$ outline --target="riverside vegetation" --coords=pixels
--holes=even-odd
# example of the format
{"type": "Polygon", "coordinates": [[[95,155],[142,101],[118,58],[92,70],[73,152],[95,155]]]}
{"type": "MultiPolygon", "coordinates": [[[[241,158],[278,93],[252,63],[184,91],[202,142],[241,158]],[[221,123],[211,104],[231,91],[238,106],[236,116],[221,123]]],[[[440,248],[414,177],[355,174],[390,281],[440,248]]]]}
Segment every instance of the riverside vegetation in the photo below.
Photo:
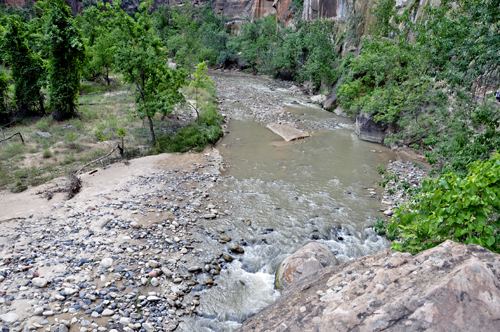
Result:
{"type": "Polygon", "coordinates": [[[207,67],[203,62],[195,69],[169,66],[166,49],[152,26],[152,21],[145,4],[133,18],[116,6],[100,4],[89,7],[80,17],[71,17],[69,7],[62,1],[50,0],[22,10],[1,10],[0,21],[2,71],[0,71],[0,123],[4,133],[21,132],[25,139],[26,144],[12,140],[2,143],[0,154],[0,188],[9,188],[15,192],[23,191],[30,185],[34,186],[70,172],[110,150],[113,145],[126,143],[124,157],[130,157],[162,152],[201,151],[208,144],[215,142],[222,134],[220,126],[224,119],[217,113],[215,88],[206,74],[207,67]],[[189,103],[196,103],[197,118],[193,116],[189,103]],[[190,85],[189,71],[193,71],[194,83],[190,85]]]}
{"type": "MultiPolygon", "coordinates": [[[[334,21],[320,20],[305,22],[298,18],[291,27],[278,25],[273,15],[245,22],[237,36],[231,36],[227,28],[227,19],[214,14],[210,7],[194,8],[190,5],[172,8],[164,6],[149,14],[148,3],[141,3],[138,13],[128,14],[116,6],[98,2],[87,7],[81,15],[72,20],[61,1],[37,2],[32,12],[27,10],[16,16],[3,13],[2,26],[8,44],[15,44],[33,71],[16,70],[15,57],[8,55],[10,45],[5,45],[3,59],[9,65],[15,84],[13,93],[4,73],[0,77],[0,92],[4,121],[13,116],[19,119],[47,113],[43,101],[48,90],[49,98],[48,110],[59,120],[75,115],[80,73],[89,81],[104,81],[98,88],[105,89],[123,79],[133,90],[133,113],[148,122],[151,139],[156,149],[184,151],[186,141],[198,148],[220,136],[220,121],[213,103],[206,103],[206,111],[200,113],[200,120],[156,138],[154,130],[162,125],[160,120],[182,105],[183,96],[178,89],[188,81],[188,72],[201,62],[227,67],[236,65],[252,73],[265,74],[302,83],[313,93],[325,92],[337,82],[338,105],[348,114],[370,113],[376,122],[389,126],[393,131],[384,143],[410,146],[427,157],[437,178],[427,182],[407,206],[400,207],[386,226],[388,235],[394,239],[393,249],[415,252],[437,245],[447,239],[480,244],[498,253],[498,182],[493,174],[499,157],[492,154],[500,145],[497,132],[499,127],[498,106],[491,93],[500,80],[497,56],[500,9],[496,1],[442,1],[440,6],[428,6],[418,18],[413,6],[401,13],[395,11],[396,0],[380,0],[374,10],[377,19],[369,38],[364,38],[360,55],[342,51],[339,45],[346,40],[361,42],[355,34],[356,17],[342,29],[334,21]],[[33,91],[28,101],[21,100],[17,91],[23,90],[21,75],[27,75],[36,83],[29,86],[33,91]],[[55,43],[62,43],[70,71],[54,71],[60,55],[55,43]],[[181,69],[175,71],[167,66],[167,50],[181,69]],[[26,26],[21,35],[15,33],[17,25],[26,26]],[[13,94],[14,103],[8,98],[13,94]]],[[[198,111],[200,89],[192,85],[189,89],[195,96],[198,111]]],[[[293,7],[300,11],[300,0],[293,7]]],[[[203,91],[212,91],[207,83],[203,91]]]]}

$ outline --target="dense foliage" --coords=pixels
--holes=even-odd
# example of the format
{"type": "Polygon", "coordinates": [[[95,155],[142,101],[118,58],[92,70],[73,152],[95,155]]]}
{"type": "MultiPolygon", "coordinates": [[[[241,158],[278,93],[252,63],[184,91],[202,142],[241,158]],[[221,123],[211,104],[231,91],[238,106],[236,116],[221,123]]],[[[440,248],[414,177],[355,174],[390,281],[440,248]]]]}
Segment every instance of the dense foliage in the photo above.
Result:
{"type": "Polygon", "coordinates": [[[394,215],[388,229],[389,234],[399,237],[400,241],[394,242],[392,248],[396,250],[408,251],[414,254],[433,247],[448,239],[468,244],[478,244],[498,253],[500,252],[500,214],[500,154],[496,153],[493,158],[485,161],[477,161],[469,165],[467,176],[461,177],[452,172],[435,179],[428,179],[424,181],[421,193],[413,198],[410,204],[400,207],[394,215]]]}
{"type": "Polygon", "coordinates": [[[412,7],[399,16],[394,13],[394,0],[383,0],[379,4],[376,14],[378,18],[374,36],[364,41],[361,55],[347,63],[338,92],[339,103],[350,115],[362,112],[371,113],[376,121],[392,126],[393,134],[385,142],[411,146],[422,151],[431,163],[436,165],[443,173],[454,171],[464,175],[467,171],[467,165],[474,161],[488,159],[491,152],[500,147],[500,141],[496,132],[500,125],[496,102],[484,98],[487,90],[495,90],[498,79],[498,27],[499,11],[492,1],[443,1],[440,7],[427,7],[416,20],[412,7]]]}
{"type": "Polygon", "coordinates": [[[29,32],[25,23],[12,19],[8,21],[7,30],[2,41],[1,46],[5,53],[4,60],[10,64],[11,73],[15,83],[14,92],[14,101],[16,104],[19,115],[23,116],[37,114],[45,114],[44,101],[44,97],[42,93],[42,89],[45,84],[46,72],[43,59],[28,46],[29,32]]]}
{"type": "Polygon", "coordinates": [[[81,69],[84,58],[84,44],[80,33],[74,24],[70,9],[67,5],[64,0],[48,0],[45,27],[45,38],[49,54],[48,61],[48,77],[50,89],[50,104],[52,109],[54,109],[53,117],[57,120],[62,120],[75,116],[78,99],[78,89],[80,86],[81,69]]]}

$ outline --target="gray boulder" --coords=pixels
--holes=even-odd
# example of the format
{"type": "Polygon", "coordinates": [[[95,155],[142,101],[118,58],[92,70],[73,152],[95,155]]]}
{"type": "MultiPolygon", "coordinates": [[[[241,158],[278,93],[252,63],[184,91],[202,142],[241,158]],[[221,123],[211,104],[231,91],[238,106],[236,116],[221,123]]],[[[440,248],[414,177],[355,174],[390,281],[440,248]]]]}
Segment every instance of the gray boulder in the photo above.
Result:
{"type": "Polygon", "coordinates": [[[299,280],[310,275],[315,274],[324,268],[331,265],[339,265],[334,255],[329,248],[324,245],[317,242],[310,242],[283,261],[278,268],[276,273],[275,284],[277,288],[282,289],[299,280]]]}
{"type": "Polygon", "coordinates": [[[368,113],[360,113],[356,118],[355,131],[359,138],[363,140],[378,143],[383,143],[386,135],[387,126],[378,123],[374,121],[372,115],[368,113]]]}

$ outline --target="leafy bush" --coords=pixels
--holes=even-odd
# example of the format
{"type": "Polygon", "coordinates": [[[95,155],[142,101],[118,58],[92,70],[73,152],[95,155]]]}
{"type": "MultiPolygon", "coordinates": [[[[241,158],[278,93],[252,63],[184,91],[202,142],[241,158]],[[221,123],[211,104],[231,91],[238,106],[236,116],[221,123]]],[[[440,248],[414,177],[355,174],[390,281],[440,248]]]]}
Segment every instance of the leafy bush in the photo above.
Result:
{"type": "Polygon", "coordinates": [[[410,203],[397,209],[388,228],[388,232],[396,234],[400,241],[393,243],[392,249],[414,253],[434,247],[448,239],[458,242],[469,244],[473,243],[483,246],[496,253],[500,252],[500,154],[496,152],[493,158],[485,161],[478,161],[469,165],[469,171],[465,177],[461,177],[453,172],[435,179],[426,179],[423,184],[421,193],[415,197],[410,203]]]}
{"type": "Polygon", "coordinates": [[[45,149],[47,150],[44,150],[42,154],[43,158],[47,159],[48,158],[52,157],[52,153],[51,153],[50,149],[45,149]]]}
{"type": "Polygon", "coordinates": [[[223,133],[219,126],[223,123],[223,118],[218,114],[215,106],[205,105],[200,113],[200,121],[196,124],[194,123],[180,129],[175,133],[168,133],[158,138],[158,143],[157,152],[186,152],[192,150],[198,152],[202,151],[207,145],[215,143],[222,135],[223,133]]]}

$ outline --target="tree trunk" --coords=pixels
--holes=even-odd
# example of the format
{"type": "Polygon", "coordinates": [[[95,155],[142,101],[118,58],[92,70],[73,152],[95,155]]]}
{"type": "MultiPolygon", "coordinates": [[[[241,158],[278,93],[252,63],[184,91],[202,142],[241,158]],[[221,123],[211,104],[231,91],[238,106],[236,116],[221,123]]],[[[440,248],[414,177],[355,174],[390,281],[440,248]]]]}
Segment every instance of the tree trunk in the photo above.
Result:
{"type": "Polygon", "coordinates": [[[149,123],[151,133],[152,141],[153,145],[156,145],[156,140],[154,131],[152,118],[149,116],[147,116],[149,123]]]}
{"type": "Polygon", "coordinates": [[[40,95],[39,99],[40,109],[42,114],[46,114],[43,102],[44,97],[42,96],[44,95],[40,95]]]}

